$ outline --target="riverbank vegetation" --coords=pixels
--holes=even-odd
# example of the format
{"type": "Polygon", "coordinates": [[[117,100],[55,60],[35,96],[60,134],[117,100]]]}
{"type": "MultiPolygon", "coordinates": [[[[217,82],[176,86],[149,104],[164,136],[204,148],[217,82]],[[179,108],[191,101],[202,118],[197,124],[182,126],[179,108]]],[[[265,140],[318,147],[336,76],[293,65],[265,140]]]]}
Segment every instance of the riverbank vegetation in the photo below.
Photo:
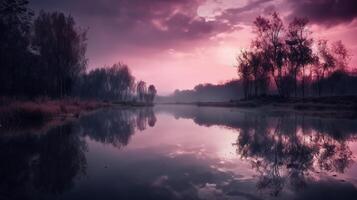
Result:
{"type": "Polygon", "coordinates": [[[139,102],[144,105],[152,105],[156,94],[156,87],[151,85],[147,88],[145,82],[141,81],[136,82],[128,66],[120,62],[110,67],[106,66],[88,71],[88,61],[86,57],[87,41],[87,30],[77,26],[73,17],[59,12],[53,12],[41,11],[36,14],[28,8],[28,0],[5,0],[0,3],[0,58],[1,64],[0,83],[0,98],[7,99],[7,103],[0,103],[1,118],[7,118],[9,112],[21,113],[32,118],[32,114],[49,115],[64,113],[48,111],[48,107],[58,107],[67,109],[68,98],[77,104],[76,109],[86,109],[87,102],[98,101],[94,107],[108,104],[99,101],[109,102],[113,101],[128,102],[139,102]],[[38,98],[49,99],[40,104],[36,103],[38,98]]]}
{"type": "Polygon", "coordinates": [[[152,102],[156,92],[156,88],[152,85],[146,88],[146,83],[142,81],[136,82],[128,66],[120,62],[110,67],[106,66],[88,71],[87,68],[88,59],[86,58],[87,40],[87,30],[77,26],[73,17],[59,12],[51,12],[41,11],[36,15],[27,7],[29,3],[25,0],[6,0],[1,3],[0,12],[1,19],[0,20],[0,49],[1,71],[0,80],[2,84],[0,86],[0,95],[25,99],[31,99],[43,96],[55,99],[67,97],[74,97],[86,99],[132,101],[152,102]]]}
{"type": "Polygon", "coordinates": [[[70,98],[53,100],[46,98],[37,98],[33,100],[29,101],[18,100],[10,98],[6,98],[2,97],[0,100],[0,130],[11,130],[15,131],[18,129],[28,129],[41,127],[48,123],[57,124],[70,119],[75,119],[85,114],[84,112],[88,112],[93,111],[97,109],[111,106],[111,104],[106,102],[90,100],[81,100],[70,98]]]}

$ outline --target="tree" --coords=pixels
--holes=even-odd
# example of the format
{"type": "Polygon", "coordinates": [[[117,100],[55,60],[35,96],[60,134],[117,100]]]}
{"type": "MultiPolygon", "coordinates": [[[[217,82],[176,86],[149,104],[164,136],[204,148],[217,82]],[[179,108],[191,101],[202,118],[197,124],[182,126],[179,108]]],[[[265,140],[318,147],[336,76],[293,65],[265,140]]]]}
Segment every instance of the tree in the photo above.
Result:
{"type": "Polygon", "coordinates": [[[339,69],[337,70],[345,71],[351,58],[351,56],[348,50],[342,42],[341,40],[332,43],[331,50],[334,56],[336,64],[336,67],[339,69]]]}
{"type": "Polygon", "coordinates": [[[148,88],[148,98],[150,103],[153,103],[155,97],[157,93],[157,91],[154,85],[150,85],[148,88]]]}
{"type": "Polygon", "coordinates": [[[328,41],[326,40],[319,40],[317,44],[318,48],[317,54],[315,59],[314,70],[318,83],[318,95],[320,96],[322,92],[322,81],[325,77],[326,73],[330,73],[335,69],[336,65],[335,59],[333,55],[332,54],[331,50],[328,45],[328,41]]]}
{"type": "Polygon", "coordinates": [[[108,69],[107,74],[110,88],[112,97],[111,98],[119,100],[126,100],[129,95],[133,89],[135,79],[134,78],[131,74],[131,73],[127,65],[123,64],[119,62],[119,63],[114,64],[111,68],[108,69]]]}
{"type": "Polygon", "coordinates": [[[288,56],[289,62],[291,66],[291,72],[293,76],[294,80],[294,86],[295,96],[297,96],[297,76],[302,68],[302,96],[305,97],[305,66],[312,63],[313,59],[312,58],[312,50],[311,45],[312,47],[313,40],[310,35],[312,33],[307,29],[308,19],[304,18],[295,18],[289,25],[289,29],[288,29],[286,42],[288,49],[288,56]]]}
{"type": "Polygon", "coordinates": [[[5,95],[14,95],[24,91],[21,86],[24,85],[24,77],[28,76],[29,67],[31,67],[28,62],[31,55],[29,48],[29,37],[33,13],[27,8],[28,4],[28,0],[2,0],[0,3],[0,66],[1,70],[0,77],[0,94],[5,95]]]}
{"type": "Polygon", "coordinates": [[[145,82],[143,81],[139,81],[137,84],[137,91],[138,99],[140,102],[144,102],[147,94],[147,87],[145,82]]]}
{"type": "Polygon", "coordinates": [[[107,100],[124,101],[131,99],[133,96],[134,91],[135,79],[133,75],[132,75],[128,66],[119,62],[109,67],[105,67],[98,69],[91,70],[87,73],[82,75],[75,85],[75,91],[72,93],[75,95],[86,98],[107,100]]]}
{"type": "Polygon", "coordinates": [[[266,55],[267,60],[270,64],[265,65],[270,67],[271,75],[273,78],[277,87],[279,94],[282,96],[286,95],[283,89],[283,68],[285,65],[286,52],[283,35],[284,31],[284,25],[278,13],[274,12],[269,18],[258,16],[254,22],[255,32],[257,36],[253,41],[252,45],[256,50],[261,52],[266,55]]]}
{"type": "MultiPolygon", "coordinates": [[[[269,84],[269,79],[273,79],[279,96],[289,98],[293,90],[297,98],[298,92],[298,83],[301,85],[302,97],[305,97],[306,76],[309,76],[309,85],[313,82],[317,82],[319,96],[322,91],[322,83],[327,76],[331,76],[336,70],[346,71],[350,57],[347,49],[340,40],[329,45],[328,40],[318,40],[316,46],[317,46],[315,53],[312,47],[314,43],[311,33],[308,29],[308,19],[304,18],[294,18],[287,27],[276,12],[267,17],[258,16],[254,22],[254,31],[257,35],[252,42],[250,50],[238,59],[240,63],[238,67],[239,74],[242,78],[246,97],[251,95],[250,90],[254,87],[254,96],[259,95],[259,90],[269,84]],[[306,66],[310,71],[310,75],[306,74],[305,70],[306,66]],[[313,71],[314,77],[311,75],[313,71]]],[[[335,84],[329,83],[332,93],[335,84]]]]}
{"type": "Polygon", "coordinates": [[[238,65],[237,66],[238,70],[238,74],[240,77],[242,81],[244,94],[244,98],[247,99],[250,97],[250,88],[252,69],[250,65],[250,53],[246,51],[244,51],[237,57],[237,61],[238,65]]]}
{"type": "Polygon", "coordinates": [[[56,97],[62,97],[70,93],[74,82],[80,74],[84,73],[85,71],[87,60],[85,57],[86,47],[86,31],[81,30],[76,27],[74,19],[70,16],[66,16],[62,13],[57,12],[49,13],[41,11],[34,23],[34,32],[33,43],[41,57],[42,64],[45,68],[47,83],[49,87],[46,92],[50,95],[56,97]]]}
{"type": "MultiPolygon", "coordinates": [[[[313,65],[313,69],[316,77],[319,97],[323,91],[323,83],[326,77],[333,75],[334,72],[338,71],[345,72],[346,68],[347,68],[350,57],[349,53],[347,49],[341,41],[334,42],[330,46],[327,40],[319,40],[317,44],[318,50],[315,57],[315,64],[313,65]]],[[[331,91],[329,92],[333,93],[333,90],[335,83],[329,83],[331,91]]]]}

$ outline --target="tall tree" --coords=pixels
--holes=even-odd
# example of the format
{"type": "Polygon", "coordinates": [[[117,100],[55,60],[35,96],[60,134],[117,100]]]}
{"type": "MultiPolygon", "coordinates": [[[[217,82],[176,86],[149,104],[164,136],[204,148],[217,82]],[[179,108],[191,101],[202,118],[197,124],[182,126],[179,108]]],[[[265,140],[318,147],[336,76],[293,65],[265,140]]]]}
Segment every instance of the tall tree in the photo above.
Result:
{"type": "Polygon", "coordinates": [[[268,18],[260,16],[254,21],[255,29],[257,36],[253,42],[253,46],[260,51],[264,52],[267,56],[270,63],[270,68],[271,74],[274,80],[277,87],[278,91],[281,96],[284,96],[283,83],[283,68],[285,63],[286,51],[284,43],[284,30],[285,30],[283,22],[277,12],[275,12],[268,18]]]}
{"type": "Polygon", "coordinates": [[[351,56],[348,50],[341,40],[332,43],[331,49],[332,53],[334,56],[336,64],[336,67],[339,69],[337,70],[345,71],[351,58],[351,56]]]}
{"type": "Polygon", "coordinates": [[[154,85],[150,85],[148,88],[148,99],[150,103],[153,103],[155,97],[157,93],[157,91],[154,85]]]}
{"type": "Polygon", "coordinates": [[[312,58],[312,47],[313,40],[311,37],[311,32],[307,29],[308,19],[304,18],[294,18],[290,24],[289,23],[289,28],[287,32],[287,36],[286,43],[288,47],[288,57],[291,67],[291,72],[294,79],[294,86],[295,96],[297,96],[297,77],[301,69],[302,79],[302,96],[305,97],[305,66],[312,63],[313,59],[312,58]]]}
{"type": "Polygon", "coordinates": [[[238,74],[239,76],[242,81],[243,86],[244,98],[247,99],[250,97],[250,89],[252,69],[250,65],[251,61],[250,60],[250,53],[246,51],[244,51],[236,58],[237,60],[238,66],[237,64],[238,74]]]}
{"type": "Polygon", "coordinates": [[[81,30],[75,26],[75,20],[70,16],[66,16],[62,13],[56,12],[50,13],[41,11],[34,23],[34,32],[33,43],[37,49],[41,57],[43,64],[46,68],[46,76],[49,87],[47,91],[49,95],[59,97],[61,97],[70,93],[72,86],[78,75],[85,71],[87,60],[85,57],[86,47],[86,31],[81,30]]]}
{"type": "Polygon", "coordinates": [[[109,79],[108,79],[111,90],[112,98],[119,100],[125,100],[129,94],[133,89],[134,81],[134,77],[132,76],[130,71],[127,65],[120,63],[116,63],[110,68],[109,68],[107,72],[109,79]]]}
{"type": "Polygon", "coordinates": [[[137,84],[137,90],[138,100],[142,102],[144,102],[147,94],[147,87],[145,82],[143,81],[139,81],[137,84]]]}
{"type": "Polygon", "coordinates": [[[314,66],[314,70],[318,83],[318,95],[320,96],[322,92],[322,82],[326,75],[327,74],[331,74],[331,72],[335,69],[336,65],[335,59],[328,45],[328,41],[326,40],[319,40],[317,44],[317,49],[318,49],[314,66]]]}
{"type": "Polygon", "coordinates": [[[17,86],[22,83],[23,85],[22,77],[27,75],[28,66],[29,66],[27,62],[30,55],[29,48],[29,37],[31,25],[31,20],[33,13],[28,8],[28,0],[1,0],[0,3],[0,67],[1,71],[0,76],[0,94],[5,95],[14,95],[21,88],[17,86]]]}
{"type": "Polygon", "coordinates": [[[100,69],[96,69],[92,70],[85,74],[80,77],[80,81],[76,82],[74,94],[84,98],[99,99],[107,100],[124,101],[129,100],[133,95],[135,87],[135,79],[131,73],[127,65],[123,64],[119,62],[115,64],[110,67],[104,67],[100,69]]]}

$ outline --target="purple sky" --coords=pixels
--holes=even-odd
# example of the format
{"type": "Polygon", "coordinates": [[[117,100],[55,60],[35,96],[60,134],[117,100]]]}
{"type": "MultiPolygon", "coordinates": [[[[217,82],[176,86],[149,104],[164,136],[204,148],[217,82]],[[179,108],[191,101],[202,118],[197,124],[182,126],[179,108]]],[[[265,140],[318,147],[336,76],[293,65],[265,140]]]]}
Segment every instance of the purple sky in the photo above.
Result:
{"type": "Polygon", "coordinates": [[[31,7],[35,10],[60,11],[74,16],[78,25],[84,28],[89,28],[88,35],[88,48],[87,55],[90,69],[112,64],[119,61],[128,64],[136,77],[156,86],[160,94],[169,94],[175,89],[189,89],[200,83],[218,83],[238,77],[234,66],[236,56],[243,48],[247,48],[253,35],[251,27],[255,17],[277,11],[287,21],[293,17],[308,17],[311,22],[310,26],[314,37],[328,39],[332,41],[341,40],[346,44],[352,55],[351,66],[356,66],[357,60],[353,55],[357,50],[357,8],[356,0],[99,0],[30,0],[31,7]]]}

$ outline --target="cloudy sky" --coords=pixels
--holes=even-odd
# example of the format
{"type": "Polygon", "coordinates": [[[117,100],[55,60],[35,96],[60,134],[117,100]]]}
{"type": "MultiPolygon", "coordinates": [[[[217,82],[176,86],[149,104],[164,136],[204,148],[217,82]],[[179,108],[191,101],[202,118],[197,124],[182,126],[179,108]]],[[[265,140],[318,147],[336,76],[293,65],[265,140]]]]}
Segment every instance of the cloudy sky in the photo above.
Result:
{"type": "MultiPolygon", "coordinates": [[[[169,94],[175,89],[189,89],[200,83],[220,83],[237,77],[236,69],[234,68],[235,58],[242,48],[248,47],[252,36],[252,22],[259,15],[265,15],[277,10],[286,22],[295,17],[307,17],[311,20],[310,27],[314,37],[328,39],[332,41],[341,40],[345,43],[352,54],[357,51],[357,7],[356,0],[216,0],[62,0],[30,0],[30,6],[36,11],[43,9],[47,11],[60,11],[72,15],[80,27],[89,28],[88,35],[88,48],[87,55],[90,69],[107,65],[120,61],[129,65],[136,78],[156,85],[161,95],[169,94]]],[[[351,65],[356,66],[357,58],[352,56],[351,65]]]]}

